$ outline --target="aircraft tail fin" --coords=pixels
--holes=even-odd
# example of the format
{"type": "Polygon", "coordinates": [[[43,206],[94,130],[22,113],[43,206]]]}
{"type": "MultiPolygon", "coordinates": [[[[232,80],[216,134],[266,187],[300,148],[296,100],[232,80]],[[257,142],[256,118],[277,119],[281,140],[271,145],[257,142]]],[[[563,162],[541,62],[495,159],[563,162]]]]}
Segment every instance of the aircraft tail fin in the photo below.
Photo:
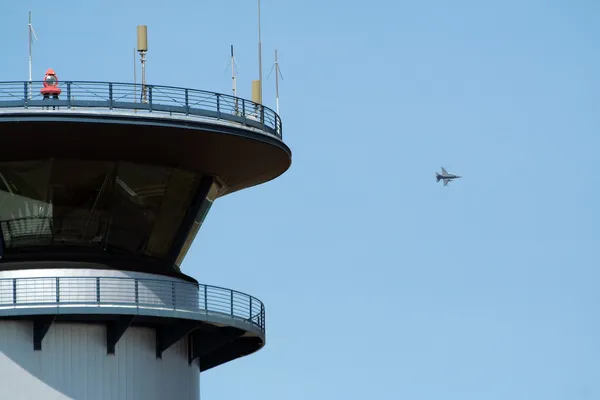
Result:
{"type": "Polygon", "coordinates": [[[437,173],[436,174],[436,182],[439,182],[441,179],[440,175],[437,173]]]}

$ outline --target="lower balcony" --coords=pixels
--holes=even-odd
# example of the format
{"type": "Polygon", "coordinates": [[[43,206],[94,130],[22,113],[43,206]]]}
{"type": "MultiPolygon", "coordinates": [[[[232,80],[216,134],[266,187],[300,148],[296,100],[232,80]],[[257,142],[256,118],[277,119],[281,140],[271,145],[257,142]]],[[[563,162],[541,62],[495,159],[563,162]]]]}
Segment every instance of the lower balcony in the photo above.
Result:
{"type": "MultiPolygon", "coordinates": [[[[37,271],[27,271],[28,276],[0,278],[0,319],[24,319],[33,321],[33,350],[41,350],[43,337],[52,323],[67,322],[102,323],[107,327],[107,354],[114,354],[119,339],[130,325],[150,326],[156,328],[156,354],[160,359],[162,352],[187,335],[189,340],[189,362],[199,357],[201,371],[256,351],[265,344],[265,309],[261,301],[249,295],[228,289],[159,276],[155,278],[105,275],[118,275],[119,271],[78,270],[57,270],[37,270],[45,276],[31,276],[37,271]],[[87,276],[60,276],[62,272],[87,276]],[[54,272],[56,276],[46,276],[54,272]]],[[[25,271],[3,271],[1,275],[21,273],[25,271]]]]}

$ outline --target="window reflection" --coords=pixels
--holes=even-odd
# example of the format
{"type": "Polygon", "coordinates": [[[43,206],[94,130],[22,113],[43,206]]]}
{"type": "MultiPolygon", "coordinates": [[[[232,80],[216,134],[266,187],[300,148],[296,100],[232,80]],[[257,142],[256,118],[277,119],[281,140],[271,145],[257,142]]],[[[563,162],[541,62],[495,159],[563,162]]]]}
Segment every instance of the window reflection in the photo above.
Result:
{"type": "Polygon", "coordinates": [[[73,245],[84,246],[93,243],[100,244],[107,230],[107,216],[109,212],[110,204],[106,200],[107,187],[112,180],[114,167],[111,163],[93,162],[87,162],[83,166],[81,161],[63,160],[53,160],[51,164],[50,185],[53,205],[52,232],[53,245],[73,245]]]}
{"type": "Polygon", "coordinates": [[[43,246],[54,248],[74,247],[93,251],[130,253],[158,258],[166,257],[199,183],[201,176],[191,172],[167,167],[143,165],[133,163],[69,160],[41,160],[37,161],[14,163],[0,163],[0,225],[5,244],[5,254],[27,248],[43,246]]]}
{"type": "Polygon", "coordinates": [[[24,162],[4,163],[0,164],[0,219],[6,247],[34,245],[41,244],[49,244],[51,236],[51,223],[50,218],[53,213],[52,205],[49,196],[49,174],[50,170],[48,161],[24,162]]]}

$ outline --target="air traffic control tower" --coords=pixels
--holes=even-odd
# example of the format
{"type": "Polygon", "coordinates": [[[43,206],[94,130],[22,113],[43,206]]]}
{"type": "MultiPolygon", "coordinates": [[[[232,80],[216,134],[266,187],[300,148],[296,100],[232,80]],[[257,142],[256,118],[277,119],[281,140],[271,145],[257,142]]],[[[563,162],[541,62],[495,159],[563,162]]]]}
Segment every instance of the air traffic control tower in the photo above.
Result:
{"type": "Polygon", "coordinates": [[[200,283],[179,268],[215,199],[272,180],[289,169],[292,153],[282,140],[282,125],[278,115],[266,107],[241,98],[186,88],[103,82],[60,81],[51,70],[42,82],[0,82],[0,375],[3,383],[0,397],[4,399],[197,400],[199,396],[199,373],[259,350],[265,343],[265,307],[257,297],[234,290],[200,283]]]}

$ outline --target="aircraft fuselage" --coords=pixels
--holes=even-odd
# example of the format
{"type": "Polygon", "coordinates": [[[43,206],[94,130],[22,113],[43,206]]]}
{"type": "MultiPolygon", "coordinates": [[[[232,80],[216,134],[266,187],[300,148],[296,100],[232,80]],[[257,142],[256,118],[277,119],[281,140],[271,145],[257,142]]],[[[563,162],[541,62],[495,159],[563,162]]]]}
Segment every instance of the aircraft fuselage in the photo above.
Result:
{"type": "Polygon", "coordinates": [[[438,182],[441,180],[451,180],[461,178],[461,176],[448,174],[448,175],[435,174],[438,182]]]}
{"type": "Polygon", "coordinates": [[[436,172],[436,181],[438,182],[441,180],[445,181],[444,182],[444,186],[445,186],[450,182],[455,179],[461,178],[461,176],[456,175],[447,173],[447,171],[443,168],[442,167],[442,172],[441,174],[436,172]]]}

